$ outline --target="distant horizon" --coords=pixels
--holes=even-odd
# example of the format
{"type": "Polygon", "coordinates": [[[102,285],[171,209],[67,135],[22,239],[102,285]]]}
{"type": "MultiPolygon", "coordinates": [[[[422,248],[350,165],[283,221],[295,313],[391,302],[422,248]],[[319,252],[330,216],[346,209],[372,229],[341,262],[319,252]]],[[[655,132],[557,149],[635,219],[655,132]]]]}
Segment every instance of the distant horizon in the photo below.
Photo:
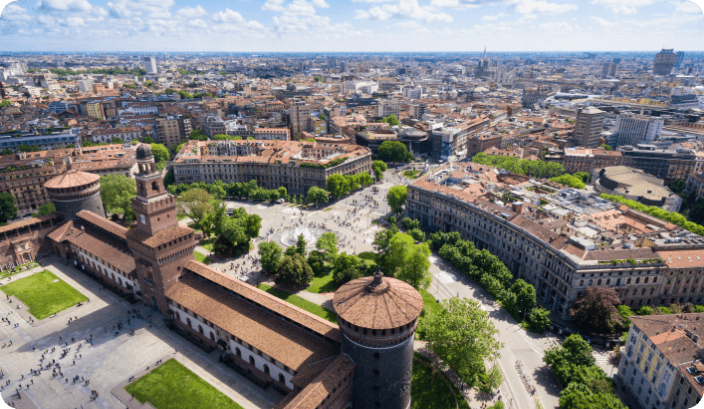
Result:
{"type": "MultiPolygon", "coordinates": [[[[88,54],[232,54],[255,55],[278,54],[338,54],[343,55],[347,54],[362,55],[366,54],[375,55],[398,54],[472,54],[483,55],[484,51],[397,51],[283,51],[198,51],[194,50],[168,51],[140,51],[136,50],[122,51],[100,51],[80,50],[70,51],[66,50],[48,51],[22,51],[0,50],[0,56],[4,54],[77,54],[85,53],[88,54]]],[[[654,53],[659,53],[662,49],[655,50],[644,50],[638,51],[634,50],[612,51],[586,50],[544,51],[491,51],[487,50],[487,56],[494,54],[546,54],[550,53],[559,54],[570,54],[579,53],[586,54],[590,53],[597,54],[612,54],[629,53],[633,54],[654,53]]],[[[698,54],[700,53],[704,55],[704,49],[700,50],[674,49],[674,52],[681,52],[698,54]]]]}
{"type": "Polygon", "coordinates": [[[173,52],[268,53],[427,53],[470,53],[467,48],[483,50],[485,44],[492,53],[553,52],[650,52],[665,48],[694,52],[704,45],[704,15],[697,3],[687,0],[335,0],[257,0],[225,2],[190,0],[23,0],[9,3],[0,16],[0,43],[5,52],[105,52],[173,52]]]}

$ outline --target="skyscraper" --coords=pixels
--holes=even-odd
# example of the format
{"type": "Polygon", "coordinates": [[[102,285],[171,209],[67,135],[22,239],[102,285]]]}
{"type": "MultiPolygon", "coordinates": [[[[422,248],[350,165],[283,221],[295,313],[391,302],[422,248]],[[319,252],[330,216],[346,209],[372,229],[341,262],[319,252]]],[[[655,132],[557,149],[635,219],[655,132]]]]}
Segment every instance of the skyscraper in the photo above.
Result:
{"type": "Polygon", "coordinates": [[[303,101],[295,101],[291,107],[290,112],[290,117],[291,133],[294,138],[301,132],[309,132],[310,106],[303,101]]]}
{"type": "Polygon", "coordinates": [[[653,70],[653,74],[658,75],[669,75],[674,67],[678,57],[677,54],[675,54],[673,49],[662,49],[661,53],[656,54],[654,62],[653,70]]]}
{"type": "Polygon", "coordinates": [[[676,53],[677,57],[676,60],[674,67],[676,68],[680,68],[681,67],[684,60],[685,53],[684,51],[680,51],[676,53]]]}
{"type": "Polygon", "coordinates": [[[154,57],[144,57],[143,59],[145,67],[146,68],[144,68],[147,74],[156,74],[158,73],[155,59],[154,57]]]}
{"type": "Polygon", "coordinates": [[[576,122],[574,133],[574,138],[577,144],[586,148],[594,148],[599,146],[599,140],[603,127],[603,121],[605,116],[605,112],[593,107],[586,107],[588,108],[579,109],[577,113],[576,122]]]}

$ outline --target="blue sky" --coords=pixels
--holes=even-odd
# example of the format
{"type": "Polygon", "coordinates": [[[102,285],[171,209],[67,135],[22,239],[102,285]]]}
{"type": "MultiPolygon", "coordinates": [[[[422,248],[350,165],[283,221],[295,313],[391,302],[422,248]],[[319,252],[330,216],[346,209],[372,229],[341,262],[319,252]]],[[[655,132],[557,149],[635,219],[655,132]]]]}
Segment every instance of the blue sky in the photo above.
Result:
{"type": "Polygon", "coordinates": [[[665,47],[680,50],[704,50],[704,16],[699,6],[689,0],[212,0],[20,0],[7,4],[0,17],[0,50],[9,51],[406,51],[481,51],[486,45],[490,51],[652,51],[665,47]]]}

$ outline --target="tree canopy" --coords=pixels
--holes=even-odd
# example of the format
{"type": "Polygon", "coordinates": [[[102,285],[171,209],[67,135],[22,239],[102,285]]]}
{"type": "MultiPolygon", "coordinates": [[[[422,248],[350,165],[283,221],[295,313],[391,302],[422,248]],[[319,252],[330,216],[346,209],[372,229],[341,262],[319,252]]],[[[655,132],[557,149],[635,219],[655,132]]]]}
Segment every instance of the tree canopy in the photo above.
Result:
{"type": "Polygon", "coordinates": [[[317,204],[327,203],[329,200],[329,193],[324,189],[322,189],[316,186],[311,186],[309,189],[305,200],[306,204],[312,203],[317,204]]]}
{"type": "Polygon", "coordinates": [[[278,272],[274,280],[277,284],[281,284],[291,286],[301,286],[308,285],[313,276],[313,272],[310,266],[302,255],[296,253],[291,256],[284,256],[279,266],[278,272]]]}
{"type": "Polygon", "coordinates": [[[591,287],[586,289],[585,293],[575,301],[569,313],[577,325],[585,330],[601,334],[609,334],[621,331],[624,325],[624,320],[620,315],[616,307],[621,304],[619,297],[614,289],[605,287],[591,287]]]}
{"type": "Polygon", "coordinates": [[[406,146],[402,142],[396,141],[385,141],[380,144],[379,149],[379,157],[382,161],[391,162],[406,162],[412,160],[413,155],[409,153],[406,146]]]}
{"type": "Polygon", "coordinates": [[[0,222],[5,223],[9,220],[14,219],[18,213],[18,207],[14,204],[15,200],[13,196],[8,192],[2,192],[0,195],[0,222]]]}
{"type": "Polygon", "coordinates": [[[112,213],[123,216],[125,220],[129,222],[134,220],[135,216],[134,212],[132,208],[131,199],[135,197],[137,192],[135,180],[123,175],[105,175],[100,178],[100,183],[101,187],[100,191],[101,197],[107,213],[112,213]]]}
{"type": "Polygon", "coordinates": [[[385,274],[395,277],[410,284],[416,289],[423,288],[428,288],[431,282],[431,276],[429,270],[430,265],[429,258],[431,252],[427,243],[415,244],[415,240],[410,235],[402,233],[395,233],[389,241],[388,249],[385,256],[381,260],[381,267],[385,274]]]}
{"type": "Polygon", "coordinates": [[[375,179],[379,180],[383,179],[383,172],[387,170],[387,164],[384,162],[380,160],[374,160],[372,164],[372,169],[375,175],[375,179]]]}
{"type": "Polygon", "coordinates": [[[202,228],[201,222],[207,214],[213,211],[214,207],[213,200],[214,200],[213,196],[203,189],[191,189],[178,196],[179,210],[180,213],[188,216],[194,221],[197,227],[202,228]]]}
{"type": "Polygon", "coordinates": [[[407,186],[400,185],[390,188],[387,194],[387,200],[389,205],[394,213],[401,213],[406,202],[407,196],[407,186]]]}
{"type": "Polygon", "coordinates": [[[38,216],[42,216],[52,214],[56,212],[57,210],[54,204],[52,203],[46,203],[39,208],[37,213],[35,214],[38,216]]]}
{"type": "Polygon", "coordinates": [[[281,260],[282,254],[282,250],[280,246],[276,243],[271,241],[267,241],[259,244],[259,251],[261,259],[261,264],[264,271],[271,273],[277,273],[281,260]]]}
{"type": "Polygon", "coordinates": [[[547,162],[536,160],[521,159],[513,157],[498,156],[488,155],[483,152],[473,156],[472,161],[481,164],[500,168],[517,174],[526,175],[538,178],[549,178],[559,176],[565,173],[563,166],[555,162],[547,162]]]}
{"type": "Polygon", "coordinates": [[[168,161],[169,157],[169,151],[164,144],[151,143],[151,150],[156,162],[164,162],[168,161]]]}
{"type": "Polygon", "coordinates": [[[477,375],[484,372],[484,361],[498,358],[500,350],[504,345],[495,339],[498,332],[489,318],[487,313],[481,309],[480,304],[476,301],[464,298],[451,298],[442,302],[442,312],[435,314],[431,314],[426,317],[425,330],[425,337],[429,348],[463,380],[469,384],[473,384],[477,375]]]}
{"type": "Polygon", "coordinates": [[[338,239],[335,233],[331,232],[324,232],[321,236],[316,243],[316,247],[324,256],[326,261],[330,262],[334,262],[337,257],[338,249],[338,239]]]}

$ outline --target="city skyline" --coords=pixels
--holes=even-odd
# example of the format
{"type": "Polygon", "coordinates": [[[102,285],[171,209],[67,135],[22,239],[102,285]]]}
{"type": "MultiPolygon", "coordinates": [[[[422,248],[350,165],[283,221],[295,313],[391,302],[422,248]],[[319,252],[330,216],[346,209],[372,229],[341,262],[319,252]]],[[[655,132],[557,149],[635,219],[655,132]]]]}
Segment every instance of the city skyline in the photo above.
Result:
{"type": "Polygon", "coordinates": [[[443,52],[479,52],[486,46],[490,52],[577,51],[655,51],[662,47],[688,51],[699,51],[704,33],[704,20],[701,8],[691,1],[637,0],[548,1],[544,0],[346,0],[342,1],[300,0],[237,1],[225,4],[180,0],[154,0],[137,2],[133,0],[28,0],[9,3],[0,14],[1,51],[117,51],[150,52],[162,51],[263,52],[443,52]]]}

